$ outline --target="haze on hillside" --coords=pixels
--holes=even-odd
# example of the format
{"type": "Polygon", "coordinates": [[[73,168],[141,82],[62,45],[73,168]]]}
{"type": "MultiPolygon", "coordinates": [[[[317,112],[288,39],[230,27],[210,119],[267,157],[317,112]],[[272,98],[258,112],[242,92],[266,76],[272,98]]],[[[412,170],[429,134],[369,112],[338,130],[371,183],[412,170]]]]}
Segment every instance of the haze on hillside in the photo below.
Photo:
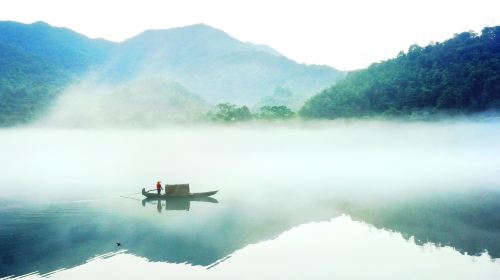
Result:
{"type": "MultiPolygon", "coordinates": [[[[268,46],[239,41],[221,30],[202,24],[164,30],[148,30],[119,44],[104,40],[90,39],[69,29],[54,27],[42,22],[27,25],[14,22],[0,22],[0,48],[4,49],[3,55],[6,59],[5,73],[7,100],[12,96],[14,105],[8,104],[13,113],[0,123],[11,123],[17,120],[44,119],[48,110],[49,116],[42,122],[49,123],[57,119],[76,124],[97,125],[100,119],[105,124],[125,123],[149,125],[153,123],[172,122],[179,120],[195,120],[218,103],[228,102],[256,108],[266,105],[285,105],[297,110],[311,96],[342,78],[345,74],[331,67],[299,64],[287,58],[268,46]],[[151,89],[156,89],[155,94],[169,100],[148,108],[151,89]],[[134,92],[133,102],[137,107],[125,106],[123,100],[132,97],[122,92],[134,92]],[[31,105],[19,98],[18,91],[27,91],[31,105]],[[153,113],[161,105],[165,116],[153,113]],[[182,88],[181,92],[171,88],[182,88]],[[107,108],[104,112],[96,108],[107,108]],[[178,84],[172,87],[166,84],[178,84]],[[107,116],[100,114],[106,112],[107,116]]],[[[62,121],[55,121],[54,124],[62,124],[62,121]]]]}
{"type": "Polygon", "coordinates": [[[121,43],[89,38],[66,28],[57,28],[42,22],[27,25],[15,22],[0,22],[0,47],[4,66],[1,72],[0,125],[7,126],[37,122],[41,124],[71,126],[154,126],[165,124],[218,120],[235,121],[254,119],[289,119],[297,114],[304,118],[381,117],[411,117],[416,114],[418,118],[450,112],[454,115],[483,113],[488,110],[496,110],[500,101],[498,86],[500,80],[498,56],[500,27],[485,27],[481,33],[463,32],[445,41],[423,46],[413,45],[393,59],[348,74],[327,66],[298,64],[268,46],[239,41],[221,30],[202,24],[163,30],[148,30],[121,43]]]}
{"type": "Polygon", "coordinates": [[[173,123],[180,124],[191,123],[195,120],[202,119],[204,114],[210,107],[205,101],[193,94],[176,82],[157,77],[151,77],[135,80],[117,87],[97,86],[93,84],[79,83],[68,88],[44,118],[38,121],[38,125],[47,125],[61,127],[115,127],[119,126],[138,127],[155,127],[173,123]]]}

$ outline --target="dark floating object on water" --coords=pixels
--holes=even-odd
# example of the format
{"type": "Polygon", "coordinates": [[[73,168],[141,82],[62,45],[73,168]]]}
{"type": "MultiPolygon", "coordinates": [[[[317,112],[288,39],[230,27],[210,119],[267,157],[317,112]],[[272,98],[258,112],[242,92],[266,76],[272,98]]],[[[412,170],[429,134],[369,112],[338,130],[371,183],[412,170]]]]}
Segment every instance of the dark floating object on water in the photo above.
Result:
{"type": "Polygon", "coordinates": [[[121,246],[121,243],[120,242],[116,242],[117,247],[118,246],[121,246]]]}
{"type": "Polygon", "coordinates": [[[144,187],[141,194],[148,198],[157,198],[161,199],[174,198],[189,198],[208,197],[214,195],[219,191],[202,192],[198,193],[191,193],[189,189],[189,184],[177,184],[173,185],[165,185],[165,193],[158,194],[150,191],[156,191],[155,189],[146,191],[144,187]]]}

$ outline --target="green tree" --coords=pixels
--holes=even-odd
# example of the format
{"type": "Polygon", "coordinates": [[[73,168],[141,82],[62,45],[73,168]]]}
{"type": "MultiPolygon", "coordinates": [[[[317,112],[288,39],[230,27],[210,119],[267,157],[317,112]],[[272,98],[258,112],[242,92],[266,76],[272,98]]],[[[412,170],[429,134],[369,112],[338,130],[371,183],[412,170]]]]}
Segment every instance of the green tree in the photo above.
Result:
{"type": "Polygon", "coordinates": [[[352,72],[345,78],[332,87],[325,90],[308,100],[299,111],[300,115],[309,118],[324,118],[331,119],[341,117],[360,117],[378,115],[405,115],[410,116],[419,115],[418,112],[430,112],[445,111],[451,113],[470,113],[483,111],[497,107],[500,94],[500,26],[483,29],[481,35],[470,32],[464,32],[442,43],[437,43],[424,47],[411,45],[407,53],[399,53],[397,57],[380,63],[373,64],[366,69],[352,72]]]}
{"type": "Polygon", "coordinates": [[[250,120],[253,116],[247,106],[243,106],[239,107],[237,105],[229,103],[221,103],[215,106],[215,112],[209,112],[209,116],[212,120],[219,121],[229,122],[242,121],[250,120]]]}
{"type": "Polygon", "coordinates": [[[259,113],[257,114],[257,118],[261,119],[270,120],[289,119],[295,116],[295,114],[292,110],[285,106],[263,106],[262,108],[261,106],[259,113]]]}

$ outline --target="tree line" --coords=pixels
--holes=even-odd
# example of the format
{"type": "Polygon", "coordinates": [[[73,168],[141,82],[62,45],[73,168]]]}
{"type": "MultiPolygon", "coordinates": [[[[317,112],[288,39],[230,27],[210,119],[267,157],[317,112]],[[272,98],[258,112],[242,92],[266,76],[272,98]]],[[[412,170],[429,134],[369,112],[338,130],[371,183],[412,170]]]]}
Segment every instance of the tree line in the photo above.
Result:
{"type": "Polygon", "coordinates": [[[299,114],[307,118],[322,118],[331,119],[341,117],[359,117],[379,115],[392,115],[397,116],[421,113],[434,113],[444,111],[450,113],[465,114],[500,109],[500,27],[489,27],[482,30],[481,35],[470,32],[461,33],[442,43],[431,44],[425,47],[414,45],[405,53],[401,52],[396,58],[372,65],[366,69],[352,72],[343,80],[309,99],[300,110],[299,114]]]}
{"type": "Polygon", "coordinates": [[[254,119],[259,120],[284,120],[293,118],[296,114],[292,110],[285,106],[264,106],[260,107],[258,112],[252,113],[247,106],[239,106],[234,104],[228,103],[221,103],[216,105],[214,110],[209,112],[207,115],[208,119],[213,121],[220,122],[233,122],[246,121],[254,119]]]}

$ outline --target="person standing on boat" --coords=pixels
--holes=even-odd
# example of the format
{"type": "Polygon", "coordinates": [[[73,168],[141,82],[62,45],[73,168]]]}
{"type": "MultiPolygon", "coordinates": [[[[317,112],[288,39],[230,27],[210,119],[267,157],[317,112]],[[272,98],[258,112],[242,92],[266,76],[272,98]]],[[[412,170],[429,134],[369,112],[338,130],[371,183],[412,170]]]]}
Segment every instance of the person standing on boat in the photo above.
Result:
{"type": "Polygon", "coordinates": [[[157,181],[157,182],[156,186],[157,190],[159,196],[161,194],[161,190],[163,189],[161,185],[161,181],[157,181]]]}

